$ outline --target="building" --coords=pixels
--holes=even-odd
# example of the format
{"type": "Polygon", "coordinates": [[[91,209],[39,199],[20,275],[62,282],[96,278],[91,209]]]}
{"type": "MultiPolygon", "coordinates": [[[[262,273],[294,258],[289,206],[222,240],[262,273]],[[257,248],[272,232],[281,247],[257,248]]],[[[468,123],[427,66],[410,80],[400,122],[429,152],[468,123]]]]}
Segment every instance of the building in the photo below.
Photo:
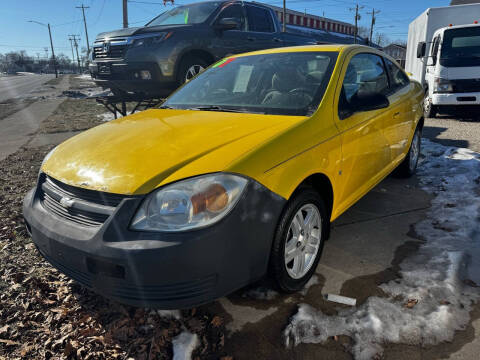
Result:
{"type": "Polygon", "coordinates": [[[450,5],[458,5],[473,4],[480,3],[480,0],[452,0],[450,5]]]}
{"type": "MultiPolygon", "coordinates": [[[[354,25],[340,21],[305,13],[300,12],[288,9],[286,9],[286,24],[288,25],[305,27],[313,29],[324,30],[328,32],[351,35],[353,36],[355,32],[355,28],[354,25]]],[[[283,8],[263,3],[263,4],[273,9],[281,23],[283,23],[283,8]]]]}
{"type": "Polygon", "coordinates": [[[392,57],[403,67],[405,67],[406,57],[406,47],[402,45],[393,43],[383,48],[383,51],[387,54],[392,57]]]}

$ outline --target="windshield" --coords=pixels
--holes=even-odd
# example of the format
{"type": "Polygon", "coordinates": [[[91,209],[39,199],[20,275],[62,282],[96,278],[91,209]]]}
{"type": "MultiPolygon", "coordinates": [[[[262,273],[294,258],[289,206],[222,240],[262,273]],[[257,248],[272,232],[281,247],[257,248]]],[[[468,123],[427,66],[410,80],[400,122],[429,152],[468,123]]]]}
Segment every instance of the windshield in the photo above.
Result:
{"type": "Polygon", "coordinates": [[[178,7],[163,13],[151,21],[145,26],[175,25],[190,24],[196,24],[204,22],[218,7],[222,2],[205,2],[203,3],[199,3],[188,5],[178,7]]]}
{"type": "Polygon", "coordinates": [[[241,57],[232,57],[217,63],[189,82],[168,98],[162,106],[166,108],[244,112],[287,115],[309,115],[316,110],[323,96],[332,72],[338,53],[334,52],[299,52],[295,53],[283,53],[256,55],[241,57]]]}
{"type": "Polygon", "coordinates": [[[455,67],[480,66],[480,26],[466,28],[446,30],[444,36],[442,47],[440,60],[442,65],[448,67],[455,67]]]}

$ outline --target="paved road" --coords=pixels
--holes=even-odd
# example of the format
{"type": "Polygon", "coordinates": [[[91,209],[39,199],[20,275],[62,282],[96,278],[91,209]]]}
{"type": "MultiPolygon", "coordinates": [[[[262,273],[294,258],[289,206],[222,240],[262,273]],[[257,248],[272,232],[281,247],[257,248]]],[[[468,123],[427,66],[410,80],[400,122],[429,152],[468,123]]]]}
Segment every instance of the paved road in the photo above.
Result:
{"type": "Polygon", "coordinates": [[[452,116],[442,115],[433,119],[426,119],[423,136],[447,146],[451,146],[467,148],[475,151],[480,152],[480,110],[476,114],[472,113],[468,116],[460,117],[456,116],[454,119],[452,116]]]}
{"type": "Polygon", "coordinates": [[[43,75],[34,74],[30,75],[4,76],[0,77],[0,101],[4,101],[8,99],[17,97],[28,93],[37,88],[49,80],[53,78],[53,75],[47,74],[43,75]]]}

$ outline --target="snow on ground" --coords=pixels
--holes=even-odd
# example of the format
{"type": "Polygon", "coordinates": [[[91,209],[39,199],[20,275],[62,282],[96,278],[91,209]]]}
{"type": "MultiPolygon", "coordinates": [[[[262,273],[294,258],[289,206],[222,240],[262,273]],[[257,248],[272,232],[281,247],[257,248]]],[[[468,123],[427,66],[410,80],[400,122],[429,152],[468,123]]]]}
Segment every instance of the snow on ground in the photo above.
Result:
{"type": "Polygon", "coordinates": [[[78,76],[74,77],[77,79],[82,79],[91,80],[92,78],[90,74],[83,74],[78,76]]]}
{"type": "Polygon", "coordinates": [[[416,254],[401,262],[401,278],[382,285],[386,298],[372,297],[359,307],[339,310],[337,316],[328,316],[306,304],[300,304],[297,313],[292,318],[284,333],[287,346],[303,343],[321,343],[334,335],[348,335],[355,341],[351,351],[356,359],[370,359],[383,352],[383,343],[388,342],[416,345],[430,345],[452,340],[455,331],[465,329],[469,321],[469,314],[473,303],[480,299],[480,290],[472,281],[480,285],[480,154],[461,148],[446,147],[423,139],[423,159],[418,170],[418,178],[424,190],[435,195],[426,219],[415,225],[416,232],[426,241],[416,254]],[[409,306],[405,305],[412,299],[409,306]]]}
{"type": "Polygon", "coordinates": [[[199,344],[198,336],[187,331],[184,331],[177,336],[172,340],[173,350],[173,360],[186,360],[191,359],[192,353],[199,344]]]}

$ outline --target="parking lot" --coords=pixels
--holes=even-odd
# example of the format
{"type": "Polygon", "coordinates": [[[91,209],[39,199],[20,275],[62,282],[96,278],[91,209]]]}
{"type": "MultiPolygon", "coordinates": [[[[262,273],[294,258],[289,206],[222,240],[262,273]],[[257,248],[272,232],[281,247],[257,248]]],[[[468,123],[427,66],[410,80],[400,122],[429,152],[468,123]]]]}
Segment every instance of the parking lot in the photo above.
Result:
{"type": "MultiPolygon", "coordinates": [[[[442,194],[457,184],[449,170],[456,167],[460,176],[468,170],[467,163],[476,157],[462,152],[457,157],[454,150],[439,145],[480,150],[480,117],[476,114],[465,120],[444,117],[426,120],[424,137],[433,143],[426,142],[418,176],[405,180],[390,176],[336,221],[315,275],[302,293],[287,295],[276,293],[266,279],[229,296],[195,309],[157,312],[146,309],[136,309],[113,303],[83,288],[59,273],[38,255],[23,227],[21,202],[26,191],[34,184],[42,158],[54,146],[65,139],[111,118],[104,108],[87,96],[96,90],[88,80],[67,75],[44,91],[43,98],[37,94],[34,102],[0,120],[0,125],[10,124],[11,133],[2,131],[0,141],[2,176],[0,180],[1,220],[0,240],[2,304],[0,308],[0,318],[10,324],[0,327],[0,344],[0,357],[32,357],[71,356],[97,358],[146,358],[153,348],[161,359],[172,356],[172,340],[184,328],[199,336],[195,354],[204,358],[273,359],[349,359],[364,348],[388,359],[474,359],[480,351],[480,306],[471,304],[467,299],[474,298],[480,278],[475,259],[466,261],[460,277],[467,285],[466,300],[447,297],[437,300],[459,318],[470,312],[471,319],[464,330],[444,329],[444,333],[453,335],[438,345],[428,345],[436,333],[422,333],[422,323],[400,331],[397,343],[390,340],[386,324],[403,320],[377,312],[369,313],[376,306],[372,299],[390,299],[395,308],[422,318],[425,314],[422,301],[430,306],[434,293],[411,299],[381,284],[398,284],[406,292],[411,286],[437,292],[431,285],[405,284],[411,260],[427,271],[440,271],[438,276],[448,278],[453,270],[430,268],[431,264],[418,264],[419,249],[435,240],[436,230],[456,235],[458,225],[438,217],[438,207],[450,209],[450,202],[442,203],[442,194]],[[358,337],[354,332],[330,336],[324,320],[307,312],[301,323],[294,318],[306,303],[309,309],[334,317],[344,316],[354,322],[357,316],[378,316],[380,325],[387,333],[382,340],[374,330],[369,337],[358,337]],[[355,312],[344,314],[350,307],[323,299],[325,294],[337,294],[356,299],[356,306],[364,315],[355,312]],[[30,125],[21,132],[13,126],[19,121],[30,125]],[[302,327],[305,322],[318,331],[310,334],[302,327]],[[42,108],[41,115],[32,120],[32,110],[42,108]]],[[[452,198],[460,215],[463,204],[458,198],[452,198]]],[[[470,229],[472,238],[479,237],[478,226],[470,229]]],[[[471,193],[472,202],[479,195],[478,188],[471,193]]],[[[457,248],[450,251],[460,252],[466,249],[457,248]]],[[[471,249],[471,256],[475,256],[477,250],[471,249]]]]}

